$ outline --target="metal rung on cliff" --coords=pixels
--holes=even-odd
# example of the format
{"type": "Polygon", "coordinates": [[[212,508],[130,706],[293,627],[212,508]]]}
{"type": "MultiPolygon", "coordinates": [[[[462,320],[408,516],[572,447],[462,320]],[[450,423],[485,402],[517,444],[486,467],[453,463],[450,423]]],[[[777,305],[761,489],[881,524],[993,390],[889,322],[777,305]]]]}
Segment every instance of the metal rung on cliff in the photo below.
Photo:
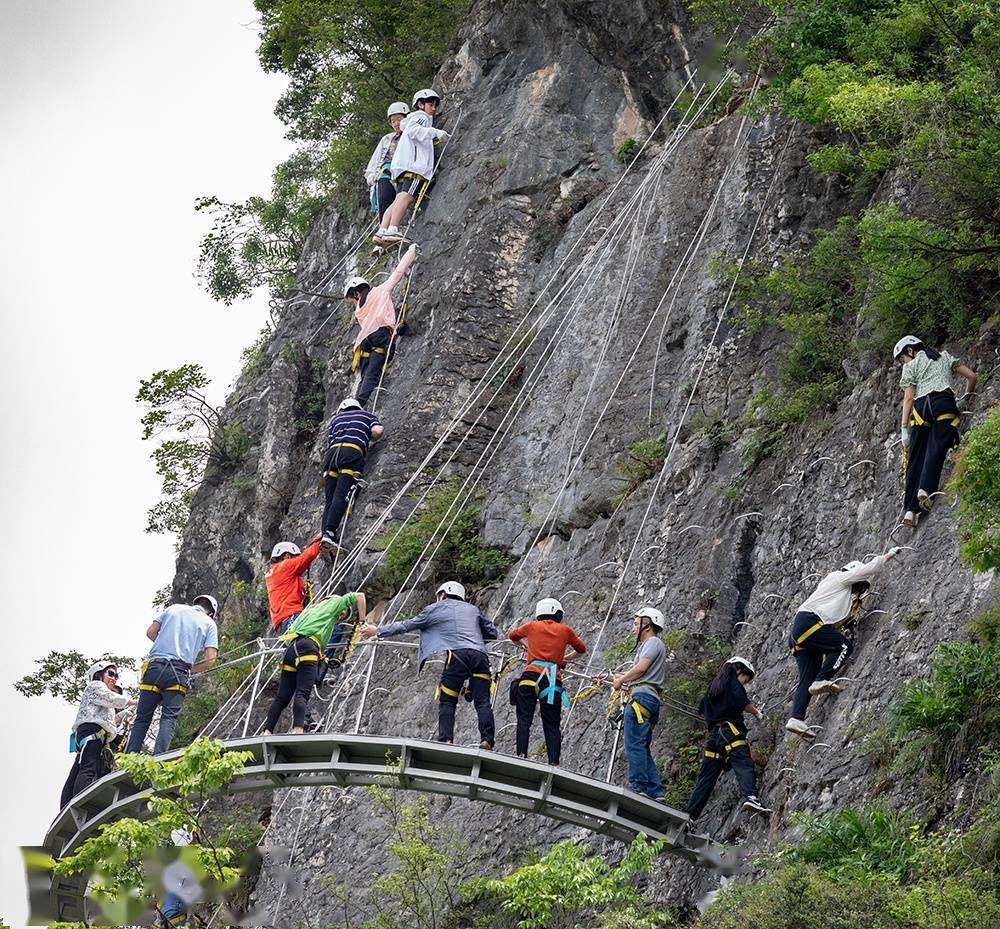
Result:
{"type": "MultiPolygon", "coordinates": [[[[362,735],[313,734],[248,738],[225,742],[228,750],[250,751],[254,757],[228,786],[231,793],[292,787],[390,785],[419,792],[444,794],[519,809],[628,842],[641,834],[666,841],[666,851],[703,867],[723,867],[724,848],[706,836],[689,833],[689,816],[621,787],[558,768],[494,752],[420,740],[362,735]]],[[[110,774],[73,799],[54,821],[45,838],[45,848],[57,858],[72,853],[102,825],[126,816],[142,816],[149,791],[137,789],[125,771],[110,774]]],[[[84,877],[54,877],[47,906],[64,922],[84,919],[84,877]]],[[[163,760],[177,758],[180,753],[170,753],[163,760]]]]}

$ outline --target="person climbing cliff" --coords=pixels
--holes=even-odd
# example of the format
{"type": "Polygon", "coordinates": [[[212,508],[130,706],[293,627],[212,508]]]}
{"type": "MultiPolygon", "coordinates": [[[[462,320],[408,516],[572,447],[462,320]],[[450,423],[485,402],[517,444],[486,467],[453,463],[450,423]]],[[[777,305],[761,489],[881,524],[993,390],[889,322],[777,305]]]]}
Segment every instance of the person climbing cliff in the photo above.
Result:
{"type": "Polygon", "coordinates": [[[189,604],[172,604],[151,623],[145,632],[153,645],[140,673],[140,693],[135,718],[125,750],[127,754],[141,751],[156,707],[160,706],[160,722],[153,753],[160,754],[168,750],[185,695],[190,685],[192,672],[206,671],[215,663],[218,653],[218,631],[214,619],[218,609],[217,601],[211,595],[199,595],[189,604]],[[198,656],[203,653],[204,657],[198,662],[198,656]]]}
{"type": "Polygon", "coordinates": [[[72,729],[70,750],[75,753],[74,761],[61,793],[60,809],[64,808],[72,798],[109,772],[112,767],[110,745],[119,734],[118,711],[134,704],[133,700],[121,694],[117,687],[118,671],[114,664],[96,663],[88,669],[86,682],[72,729]]]}
{"type": "Polygon", "coordinates": [[[360,623],[366,620],[366,600],[363,592],[352,592],[312,604],[301,613],[282,636],[282,640],[289,642],[282,656],[278,691],[267,712],[264,730],[264,736],[272,735],[283,710],[292,702],[292,733],[299,734],[304,732],[308,705],[324,651],[338,622],[344,622],[356,609],[360,623]]]}
{"type": "Polygon", "coordinates": [[[436,601],[411,618],[379,627],[368,624],[361,631],[363,638],[388,638],[412,631],[419,631],[418,669],[422,668],[427,659],[439,653],[446,653],[445,665],[436,693],[439,703],[438,742],[453,743],[457,705],[463,686],[469,686],[477,713],[481,749],[493,749],[495,741],[495,721],[490,701],[492,677],[485,641],[498,639],[498,632],[492,621],[475,606],[466,601],[466,591],[463,585],[450,580],[437,588],[436,601]]]}
{"type": "Polygon", "coordinates": [[[397,325],[396,313],[392,298],[392,292],[413,264],[417,254],[417,246],[411,245],[385,282],[373,288],[365,278],[358,276],[349,278],[344,285],[344,297],[352,307],[359,325],[359,331],[355,339],[352,360],[352,371],[358,370],[360,378],[356,399],[363,408],[379,385],[384,367],[387,363],[397,325]]]}
{"type": "Polygon", "coordinates": [[[521,757],[527,757],[531,725],[537,704],[541,718],[549,765],[559,765],[561,751],[561,712],[564,704],[570,704],[563,688],[561,669],[570,661],[586,653],[586,646],[572,628],[563,623],[564,612],[561,603],[553,598],[544,598],[536,604],[534,621],[523,624],[511,630],[508,634],[510,641],[523,646],[526,653],[526,667],[515,683],[514,689],[517,724],[516,739],[516,754],[521,757]],[[567,649],[572,649],[572,653],[567,656],[567,649]]]}
{"type": "Polygon", "coordinates": [[[265,577],[271,628],[275,635],[281,636],[305,607],[306,585],[303,578],[320,552],[321,536],[317,535],[303,552],[295,543],[287,541],[277,543],[272,550],[269,569],[265,577]]]}
{"type": "Polygon", "coordinates": [[[339,551],[338,530],[348,507],[348,498],[361,478],[370,444],[383,436],[384,428],[375,414],[362,410],[358,399],[348,398],[341,402],[335,415],[331,418],[328,429],[328,447],[323,466],[325,503],[322,520],[321,554],[332,560],[339,551]]]}
{"type": "Polygon", "coordinates": [[[373,152],[364,173],[365,179],[370,189],[371,206],[372,212],[381,220],[394,199],[396,194],[390,171],[392,159],[401,135],[401,124],[405,116],[409,114],[411,108],[404,102],[394,102],[388,107],[387,116],[392,131],[382,137],[373,152]]]}
{"type": "Polygon", "coordinates": [[[798,681],[793,700],[792,714],[785,727],[787,731],[804,738],[812,738],[811,728],[804,721],[807,708],[812,696],[825,693],[838,694],[845,686],[832,678],[851,654],[853,644],[842,630],[849,621],[860,613],[862,599],[870,588],[870,579],[883,569],[902,550],[895,547],[867,562],[851,561],[842,568],[827,574],[811,594],[798,608],[794,617],[788,644],[798,666],[798,681]]]}
{"type": "Polygon", "coordinates": [[[757,796],[756,779],[747,739],[747,729],[743,715],[749,713],[759,719],[761,714],[748,697],[745,687],[756,676],[752,663],[742,656],[733,656],[725,662],[710,684],[700,706],[700,711],[705,718],[708,731],[701,769],[686,810],[693,821],[701,814],[712,793],[720,774],[729,767],[733,770],[744,799],[743,808],[759,812],[767,811],[757,796]]]}
{"type": "Polygon", "coordinates": [[[611,679],[612,688],[622,696],[624,727],[624,744],[628,767],[629,789],[659,801],[663,799],[662,783],[650,749],[653,732],[658,720],[667,660],[666,650],[658,635],[664,630],[665,621],[662,612],[652,607],[643,607],[634,614],[631,633],[635,638],[637,648],[633,666],[627,671],[611,679]],[[626,684],[632,685],[623,691],[626,684]]]}
{"type": "Polygon", "coordinates": [[[448,140],[449,134],[443,130],[433,128],[433,121],[441,102],[441,96],[431,87],[417,91],[413,98],[413,111],[403,120],[401,135],[391,162],[390,173],[396,188],[396,196],[391,206],[381,220],[380,227],[375,236],[376,243],[382,245],[396,244],[404,239],[400,229],[408,209],[418,197],[423,186],[429,183],[434,176],[435,162],[434,143],[448,140]]]}
{"type": "Polygon", "coordinates": [[[903,523],[910,528],[915,528],[922,512],[927,514],[931,510],[948,450],[958,445],[961,416],[952,387],[953,376],[958,373],[967,383],[967,405],[975,394],[977,374],[948,353],[925,346],[918,337],[906,335],[897,342],[893,350],[894,360],[903,366],[899,385],[903,388],[901,431],[904,460],[904,482],[905,486],[903,523]]]}

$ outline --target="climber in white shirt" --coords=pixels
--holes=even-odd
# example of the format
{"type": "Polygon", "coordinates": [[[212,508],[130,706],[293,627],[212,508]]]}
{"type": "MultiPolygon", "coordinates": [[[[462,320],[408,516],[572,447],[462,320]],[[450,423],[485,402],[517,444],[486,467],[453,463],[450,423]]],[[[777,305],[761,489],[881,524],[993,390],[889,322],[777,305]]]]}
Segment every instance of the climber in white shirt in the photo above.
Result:
{"type": "Polygon", "coordinates": [[[401,135],[401,125],[410,108],[403,101],[393,102],[388,108],[387,115],[392,131],[383,136],[376,147],[364,172],[366,181],[370,189],[372,213],[381,219],[392,203],[396,196],[395,186],[391,176],[391,163],[401,135]]]}
{"type": "Polygon", "coordinates": [[[389,245],[399,243],[403,238],[400,228],[411,204],[415,202],[421,190],[433,177],[435,165],[434,143],[446,141],[449,136],[444,130],[433,128],[433,118],[439,108],[441,97],[435,90],[429,88],[418,91],[413,98],[413,111],[402,122],[402,132],[391,161],[390,174],[396,186],[396,197],[382,218],[375,240],[379,245],[389,245]]]}

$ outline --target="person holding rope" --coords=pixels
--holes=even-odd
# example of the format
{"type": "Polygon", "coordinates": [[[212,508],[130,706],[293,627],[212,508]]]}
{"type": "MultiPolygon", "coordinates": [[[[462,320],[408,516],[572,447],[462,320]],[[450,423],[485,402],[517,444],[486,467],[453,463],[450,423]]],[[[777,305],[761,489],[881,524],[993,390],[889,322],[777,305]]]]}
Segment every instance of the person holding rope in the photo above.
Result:
{"type": "Polygon", "coordinates": [[[72,730],[70,750],[75,753],[74,762],[61,793],[60,809],[64,808],[71,799],[109,772],[112,766],[110,745],[117,738],[119,731],[119,711],[136,703],[123,695],[118,685],[118,670],[115,664],[97,663],[89,668],[72,730]]]}
{"type": "Polygon", "coordinates": [[[450,580],[437,588],[436,601],[411,618],[379,627],[370,624],[363,627],[361,634],[364,639],[393,637],[412,631],[419,631],[418,671],[430,657],[440,653],[446,653],[445,666],[435,695],[439,701],[438,742],[453,744],[457,704],[463,687],[469,687],[477,714],[481,749],[493,750],[495,740],[495,722],[491,702],[492,674],[485,641],[498,639],[498,632],[492,621],[475,606],[466,601],[466,591],[463,585],[450,580]]]}
{"type": "Polygon", "coordinates": [[[643,607],[634,614],[631,632],[635,638],[637,649],[633,666],[622,674],[613,677],[611,684],[623,703],[624,743],[628,767],[629,789],[658,801],[664,800],[662,783],[650,749],[653,732],[658,720],[667,660],[666,649],[659,637],[664,628],[665,622],[662,612],[652,607],[643,607]],[[626,684],[632,685],[623,691],[626,684]]]}
{"type": "Polygon", "coordinates": [[[357,398],[347,398],[341,402],[328,427],[328,447],[323,466],[325,502],[322,520],[321,554],[331,560],[341,551],[338,539],[338,530],[348,508],[348,499],[362,477],[369,445],[383,436],[385,430],[376,414],[363,410],[357,398]]]}
{"type": "Polygon", "coordinates": [[[952,379],[955,373],[967,380],[967,406],[975,393],[978,375],[946,351],[938,351],[925,345],[916,336],[906,335],[897,342],[893,351],[894,358],[902,367],[900,385],[904,390],[901,419],[901,435],[904,459],[904,525],[915,529],[921,513],[930,513],[938,487],[947,452],[958,444],[961,416],[952,387],[952,379]]]}
{"type": "Polygon", "coordinates": [[[535,605],[535,620],[512,629],[508,634],[510,641],[523,646],[526,654],[526,666],[520,677],[512,683],[511,690],[517,718],[516,755],[527,758],[531,725],[537,704],[542,723],[549,765],[559,765],[561,751],[561,712],[564,704],[568,706],[570,702],[564,691],[560,670],[569,662],[586,653],[586,646],[572,628],[563,623],[564,612],[561,603],[553,598],[544,598],[535,605]],[[568,656],[567,649],[573,649],[568,656]]]}
{"type": "Polygon", "coordinates": [[[376,147],[364,172],[365,179],[370,189],[371,211],[381,220],[394,199],[396,194],[390,171],[392,159],[401,135],[401,123],[410,110],[409,106],[402,101],[392,103],[388,108],[387,117],[392,130],[382,137],[376,147]]]}
{"type": "Polygon", "coordinates": [[[200,595],[189,604],[170,605],[146,630],[146,635],[154,643],[140,673],[140,692],[135,719],[125,749],[126,753],[141,752],[155,709],[160,706],[160,722],[153,754],[160,754],[168,751],[183,701],[191,682],[191,674],[210,669],[218,657],[218,630],[214,619],[218,610],[218,602],[211,595],[200,595]],[[201,652],[205,656],[198,661],[201,652]]]}
{"type": "Polygon", "coordinates": [[[870,580],[901,552],[901,548],[895,547],[868,562],[851,561],[842,568],[827,574],[812,593],[799,607],[795,614],[789,639],[789,647],[798,667],[798,681],[793,700],[792,714],[785,727],[788,732],[805,739],[814,738],[812,728],[805,723],[805,714],[812,696],[825,693],[839,694],[845,686],[833,677],[851,654],[853,643],[843,632],[844,627],[860,614],[862,600],[870,588],[870,580]]]}
{"type": "Polygon", "coordinates": [[[317,535],[303,552],[295,543],[287,541],[277,543],[272,550],[269,569],[265,577],[271,627],[274,635],[281,636],[305,607],[306,584],[303,578],[320,552],[321,535],[317,535]]]}
{"type": "Polygon", "coordinates": [[[282,656],[278,691],[268,710],[263,735],[272,735],[283,710],[292,702],[292,734],[304,733],[308,705],[323,655],[336,625],[347,620],[355,609],[360,623],[366,621],[366,600],[363,592],[354,592],[339,596],[335,596],[309,606],[298,616],[281,639],[289,642],[282,656]]]}
{"type": "Polygon", "coordinates": [[[760,712],[749,699],[745,687],[756,676],[752,663],[741,656],[734,656],[725,662],[722,668],[713,679],[700,705],[708,730],[708,734],[700,773],[685,811],[693,821],[701,814],[711,795],[721,773],[731,767],[735,775],[744,798],[743,809],[759,812],[767,811],[758,798],[755,773],[747,739],[747,730],[743,715],[748,713],[760,719],[760,712]]]}
{"type": "Polygon", "coordinates": [[[360,329],[355,339],[351,371],[359,371],[360,379],[356,399],[362,408],[379,385],[384,367],[387,363],[397,326],[397,319],[391,293],[410,269],[417,256],[417,245],[411,245],[385,282],[373,288],[363,276],[353,276],[344,283],[344,297],[353,309],[360,329]]]}
{"type": "Polygon", "coordinates": [[[433,179],[435,164],[434,145],[449,139],[449,134],[443,130],[433,128],[433,119],[439,109],[441,97],[433,88],[416,91],[412,100],[413,110],[403,121],[401,135],[391,161],[390,174],[396,186],[396,195],[392,204],[380,221],[380,227],[375,236],[376,243],[384,246],[402,242],[403,236],[400,230],[409,208],[419,197],[422,190],[433,179]]]}

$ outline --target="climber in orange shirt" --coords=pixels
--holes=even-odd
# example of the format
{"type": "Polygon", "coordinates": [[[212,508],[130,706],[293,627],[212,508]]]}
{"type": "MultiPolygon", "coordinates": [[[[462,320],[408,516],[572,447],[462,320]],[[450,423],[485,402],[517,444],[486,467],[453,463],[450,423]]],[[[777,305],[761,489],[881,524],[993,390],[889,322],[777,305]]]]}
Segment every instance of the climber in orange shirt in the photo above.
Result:
{"type": "Polygon", "coordinates": [[[512,702],[516,708],[517,721],[516,752],[519,757],[527,757],[530,732],[536,703],[541,717],[549,764],[558,766],[561,752],[561,736],[560,721],[563,704],[570,704],[563,690],[560,672],[567,662],[585,654],[586,646],[571,627],[563,624],[563,607],[555,598],[545,598],[537,602],[534,621],[526,623],[510,631],[507,638],[525,647],[527,664],[523,673],[512,688],[512,702]],[[574,649],[573,654],[566,655],[567,647],[574,649]]]}
{"type": "Polygon", "coordinates": [[[275,635],[281,636],[305,607],[306,586],[303,577],[320,552],[320,537],[318,534],[303,552],[292,542],[280,542],[273,547],[270,560],[270,568],[265,579],[268,596],[271,627],[275,635]]]}

